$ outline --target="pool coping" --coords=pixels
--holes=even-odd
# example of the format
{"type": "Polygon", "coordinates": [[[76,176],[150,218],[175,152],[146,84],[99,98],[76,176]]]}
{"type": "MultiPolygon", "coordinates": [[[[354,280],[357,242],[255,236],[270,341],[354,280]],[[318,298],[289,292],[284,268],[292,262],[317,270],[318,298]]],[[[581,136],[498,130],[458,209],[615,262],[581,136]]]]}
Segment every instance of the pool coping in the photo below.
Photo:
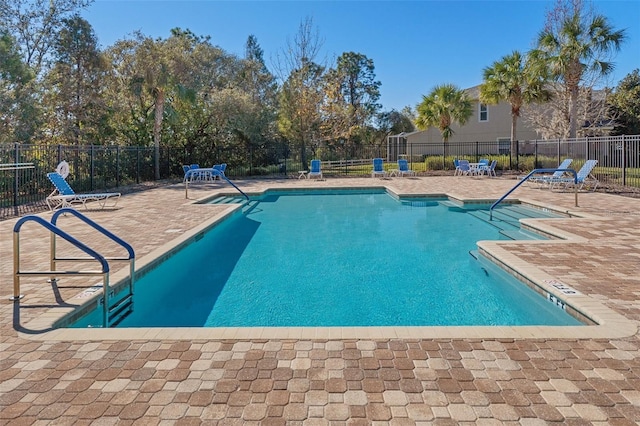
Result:
{"type": "MultiPolygon", "coordinates": [[[[26,324],[22,329],[35,330],[30,332],[18,331],[20,337],[31,340],[71,341],[76,340],[102,341],[107,340],[141,340],[170,339],[174,340],[263,339],[374,339],[477,338],[507,338],[530,339],[553,338],[589,339],[600,338],[622,338],[634,335],[637,331],[636,324],[604,305],[601,301],[582,294],[566,294],[560,281],[521,259],[505,248],[512,244],[522,244],[522,241],[477,241],[479,251],[499,266],[554,302],[596,324],[576,326],[412,326],[358,327],[231,327],[209,328],[182,327],[105,329],[99,328],[56,328],[70,323],[69,315],[95,303],[101,292],[101,286],[93,286],[72,298],[68,303],[82,306],[74,308],[53,308],[26,324]]],[[[136,270],[141,271],[149,268],[171,255],[228,216],[238,211],[241,206],[230,204],[199,225],[188,230],[178,237],[163,245],[136,261],[136,270]]],[[[524,219],[523,224],[528,228],[535,229],[556,239],[527,241],[527,244],[551,244],[584,243],[585,239],[554,227],[551,221],[564,219],[546,219],[524,219]]],[[[398,198],[444,198],[467,204],[489,203],[495,200],[466,199],[455,194],[398,193],[383,185],[373,187],[324,187],[323,190],[364,190],[381,189],[398,198]]],[[[567,211],[522,198],[509,200],[565,213],[571,216],[593,219],[603,219],[597,216],[567,211]]],[[[111,287],[119,287],[129,279],[129,268],[123,268],[111,275],[111,287]]],[[[185,204],[201,204],[215,197],[233,195],[228,193],[220,193],[212,196],[203,197],[185,204]]],[[[270,190],[282,191],[282,188],[266,188],[250,195],[261,195],[270,190]]]]}

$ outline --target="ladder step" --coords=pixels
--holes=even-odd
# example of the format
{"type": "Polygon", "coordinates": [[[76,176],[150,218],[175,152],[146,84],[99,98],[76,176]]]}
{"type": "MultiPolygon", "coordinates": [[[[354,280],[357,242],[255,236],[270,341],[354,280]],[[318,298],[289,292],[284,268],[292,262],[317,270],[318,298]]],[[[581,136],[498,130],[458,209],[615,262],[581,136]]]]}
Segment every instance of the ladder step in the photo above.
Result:
{"type": "Polygon", "coordinates": [[[113,327],[117,326],[126,316],[133,312],[133,294],[129,293],[111,305],[108,310],[109,324],[113,327]]]}

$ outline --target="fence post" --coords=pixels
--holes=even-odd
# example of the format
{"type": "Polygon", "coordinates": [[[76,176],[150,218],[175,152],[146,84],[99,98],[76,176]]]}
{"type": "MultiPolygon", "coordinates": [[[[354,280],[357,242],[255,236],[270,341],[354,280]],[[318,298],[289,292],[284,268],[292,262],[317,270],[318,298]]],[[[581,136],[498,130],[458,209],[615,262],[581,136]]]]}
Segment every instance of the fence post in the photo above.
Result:
{"type": "Polygon", "coordinates": [[[62,160],[62,148],[61,144],[58,144],[57,147],[57,164],[59,164],[62,160]]]}
{"type": "Polygon", "coordinates": [[[90,188],[93,192],[94,188],[94,146],[92,143],[90,146],[90,188]]]}
{"type": "Polygon", "coordinates": [[[136,146],[136,183],[139,184],[140,182],[140,146],[136,146]]]}
{"type": "Polygon", "coordinates": [[[120,185],[120,178],[119,180],[120,172],[120,147],[118,146],[116,146],[116,187],[119,187],[120,185]]]}
{"type": "Polygon", "coordinates": [[[627,149],[625,140],[624,135],[621,136],[622,142],[622,172],[622,185],[626,187],[626,153],[627,149]]]}
{"type": "Polygon", "coordinates": [[[479,160],[479,143],[477,140],[475,143],[476,147],[475,152],[476,150],[475,161],[476,162],[480,161],[479,160]]]}
{"type": "Polygon", "coordinates": [[[535,140],[534,141],[534,163],[533,167],[534,169],[538,168],[538,143],[537,139],[535,140]]]}
{"type": "Polygon", "coordinates": [[[589,153],[589,146],[588,141],[588,137],[589,136],[585,137],[585,161],[589,159],[590,158],[589,153]]]}
{"type": "Polygon", "coordinates": [[[19,173],[18,170],[17,165],[20,161],[19,160],[19,143],[15,142],[17,143],[14,143],[14,147],[15,159],[14,164],[16,164],[14,171],[14,180],[13,203],[13,207],[17,207],[18,205],[18,198],[19,186],[18,177],[19,173]]]}
{"type": "Polygon", "coordinates": [[[561,158],[560,149],[560,140],[558,137],[557,142],[557,164],[560,164],[561,162],[560,156],[561,158]]]}

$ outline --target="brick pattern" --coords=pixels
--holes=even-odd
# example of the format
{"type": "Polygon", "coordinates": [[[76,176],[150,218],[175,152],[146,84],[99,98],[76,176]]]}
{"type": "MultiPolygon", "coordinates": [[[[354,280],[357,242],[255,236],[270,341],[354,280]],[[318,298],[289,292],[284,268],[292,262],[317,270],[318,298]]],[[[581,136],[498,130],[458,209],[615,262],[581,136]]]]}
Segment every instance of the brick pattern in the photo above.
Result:
{"type": "MultiPolygon", "coordinates": [[[[18,337],[17,331],[39,333],[23,326],[52,306],[61,306],[86,287],[86,281],[73,278],[52,286],[41,279],[24,280],[19,311],[11,301],[12,231],[14,220],[0,223],[0,424],[263,424],[267,425],[364,424],[611,424],[630,425],[640,423],[640,340],[637,335],[623,339],[489,339],[231,340],[206,341],[154,340],[116,341],[36,341],[18,337]]],[[[578,219],[553,221],[556,228],[586,238],[586,242],[539,246],[511,244],[509,251],[632,320],[639,321],[640,229],[639,200],[598,193],[580,194],[580,208],[573,207],[573,194],[522,188],[513,196],[600,216],[604,219],[578,219]]],[[[126,237],[141,257],[195,226],[220,206],[184,205],[184,187],[177,185],[124,196],[116,211],[91,211],[89,215],[108,229],[126,237]]],[[[328,180],[311,182],[294,180],[238,182],[245,191],[258,191],[268,186],[301,187],[384,185],[402,194],[445,193],[468,199],[495,199],[514,184],[514,180],[440,177],[328,180]]],[[[24,264],[36,268],[48,264],[48,237],[34,226],[25,226],[21,244],[24,264]]],[[[94,238],[86,227],[68,220],[70,231],[109,252],[109,242],[94,238]]],[[[213,185],[190,188],[191,199],[229,188],[213,185]]]]}

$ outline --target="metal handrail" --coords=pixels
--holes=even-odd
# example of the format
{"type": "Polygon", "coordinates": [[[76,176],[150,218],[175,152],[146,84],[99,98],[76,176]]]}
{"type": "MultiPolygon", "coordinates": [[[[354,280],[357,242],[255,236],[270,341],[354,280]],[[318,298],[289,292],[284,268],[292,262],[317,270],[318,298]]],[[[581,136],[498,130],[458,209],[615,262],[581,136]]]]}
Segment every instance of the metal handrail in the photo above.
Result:
{"type": "Polygon", "coordinates": [[[103,289],[107,290],[109,281],[109,266],[105,257],[64,231],[40,217],[31,215],[19,219],[14,226],[13,233],[14,267],[14,280],[13,278],[14,290],[13,295],[9,300],[19,300],[24,296],[20,294],[20,277],[24,275],[35,276],[51,276],[55,274],[71,274],[81,276],[86,276],[103,275],[103,289]],[[53,233],[61,237],[96,260],[101,263],[101,271],[20,271],[20,252],[19,235],[21,227],[28,221],[33,221],[41,225],[53,233]]]}
{"type": "MultiPolygon", "coordinates": [[[[245,193],[221,172],[218,170],[213,169],[209,171],[213,176],[217,176],[222,178],[234,187],[239,193],[245,197],[248,202],[250,200],[249,196],[245,193]]],[[[190,180],[191,175],[196,174],[203,171],[199,169],[189,169],[185,174],[184,183],[185,181],[185,198],[189,199],[188,198],[188,187],[190,180]]]]}
{"type": "Polygon", "coordinates": [[[50,223],[38,216],[26,216],[18,220],[14,227],[14,294],[11,300],[18,300],[24,296],[20,294],[20,277],[24,275],[35,276],[49,276],[52,282],[56,281],[56,276],[63,275],[90,276],[103,275],[103,324],[105,328],[109,327],[109,298],[110,294],[109,281],[109,273],[110,269],[107,260],[128,260],[130,264],[129,297],[133,296],[133,290],[135,279],[135,253],[132,246],[103,227],[76,210],[69,208],[63,208],[54,213],[50,223]],[[33,221],[40,224],[51,232],[50,257],[50,271],[20,271],[20,228],[28,221],[33,221]],[[58,217],[63,214],[71,214],[77,217],[87,224],[127,250],[128,257],[107,258],[61,229],[57,225],[58,217]],[[86,261],[95,260],[99,261],[102,267],[102,271],[56,271],[56,261],[86,261]],[[56,235],[61,237],[90,256],[90,258],[62,258],[56,256],[56,235]]]}
{"type": "MultiPolygon", "coordinates": [[[[50,222],[56,227],[58,218],[64,214],[70,214],[75,216],[117,244],[126,249],[128,253],[128,257],[120,257],[106,258],[107,260],[122,261],[129,261],[130,265],[129,296],[133,296],[135,277],[135,253],[132,246],[108,230],[73,208],[63,208],[55,211],[50,222]]],[[[56,271],[56,261],[82,261],[87,259],[77,258],[58,258],[56,255],[56,247],[55,234],[51,234],[51,271],[56,271]]],[[[108,329],[109,323],[108,312],[109,308],[108,303],[108,296],[105,288],[103,296],[103,326],[108,329]]]]}
{"type": "Polygon", "coordinates": [[[494,208],[516,189],[526,181],[533,175],[537,173],[550,173],[559,171],[572,173],[574,177],[575,199],[575,206],[578,207],[578,199],[577,182],[578,184],[577,172],[573,169],[534,169],[512,188],[499,199],[491,205],[489,209],[490,215],[490,220],[492,220],[492,212],[494,208]]]}

